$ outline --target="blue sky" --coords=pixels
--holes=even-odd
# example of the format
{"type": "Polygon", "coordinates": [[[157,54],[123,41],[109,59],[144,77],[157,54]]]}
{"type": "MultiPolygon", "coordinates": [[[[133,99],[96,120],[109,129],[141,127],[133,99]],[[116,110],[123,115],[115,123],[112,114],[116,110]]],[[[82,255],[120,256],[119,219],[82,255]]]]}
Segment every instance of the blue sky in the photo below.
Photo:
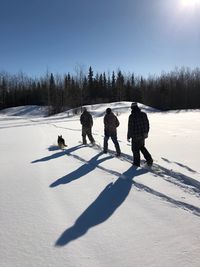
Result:
{"type": "Polygon", "coordinates": [[[1,12],[0,20],[1,30],[0,53],[0,69],[13,73],[22,71],[32,76],[41,76],[48,71],[61,74],[74,71],[77,66],[87,71],[91,64],[95,72],[106,72],[120,69],[126,73],[133,72],[138,75],[159,74],[163,71],[167,72],[177,67],[186,66],[192,69],[200,66],[200,0],[75,0],[0,0],[1,12]]]}

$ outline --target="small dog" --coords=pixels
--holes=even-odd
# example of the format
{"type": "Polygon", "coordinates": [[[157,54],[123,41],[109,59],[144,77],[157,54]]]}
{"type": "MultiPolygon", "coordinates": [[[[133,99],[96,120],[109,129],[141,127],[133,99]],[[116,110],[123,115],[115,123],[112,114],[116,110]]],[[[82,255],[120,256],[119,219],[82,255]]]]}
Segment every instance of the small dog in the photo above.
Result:
{"type": "Polygon", "coordinates": [[[64,149],[63,148],[68,146],[66,145],[65,142],[64,138],[62,138],[62,135],[58,135],[58,137],[57,142],[60,149],[64,149]]]}

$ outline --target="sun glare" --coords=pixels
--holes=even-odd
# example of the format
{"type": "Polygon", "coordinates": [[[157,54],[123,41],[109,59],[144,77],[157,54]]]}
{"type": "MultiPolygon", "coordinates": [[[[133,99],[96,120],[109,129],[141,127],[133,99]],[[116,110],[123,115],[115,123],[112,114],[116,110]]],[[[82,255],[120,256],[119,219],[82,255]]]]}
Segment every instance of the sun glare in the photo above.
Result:
{"type": "Polygon", "coordinates": [[[188,7],[193,7],[199,4],[200,4],[200,0],[181,0],[183,6],[188,7]]]}

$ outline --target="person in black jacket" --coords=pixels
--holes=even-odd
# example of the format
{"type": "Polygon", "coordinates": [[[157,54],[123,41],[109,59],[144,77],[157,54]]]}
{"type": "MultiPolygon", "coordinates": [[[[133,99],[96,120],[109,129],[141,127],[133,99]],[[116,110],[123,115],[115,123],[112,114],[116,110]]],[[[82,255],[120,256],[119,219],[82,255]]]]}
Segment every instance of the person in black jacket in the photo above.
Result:
{"type": "Polygon", "coordinates": [[[108,149],[108,141],[110,137],[115,146],[116,151],[116,155],[118,158],[121,154],[121,152],[118,140],[117,139],[117,128],[119,125],[120,124],[118,118],[114,114],[111,109],[112,108],[107,108],[106,111],[106,113],[104,117],[104,135],[105,133],[104,140],[104,147],[103,152],[106,153],[107,153],[108,149]]]}
{"type": "Polygon", "coordinates": [[[92,115],[88,112],[86,108],[85,109],[84,107],[83,112],[80,117],[80,122],[82,126],[82,136],[83,144],[87,144],[86,137],[87,136],[92,144],[96,143],[95,142],[94,137],[93,139],[92,132],[93,120],[92,115]]]}
{"type": "Polygon", "coordinates": [[[128,128],[127,139],[129,142],[131,137],[132,141],[132,149],[134,161],[133,159],[133,165],[138,166],[140,166],[140,151],[141,151],[148,165],[150,166],[153,164],[153,160],[151,155],[148,151],[145,146],[145,140],[148,136],[149,128],[149,121],[146,113],[141,111],[137,104],[138,103],[133,102],[131,106],[132,111],[129,117],[128,124],[128,128]]]}

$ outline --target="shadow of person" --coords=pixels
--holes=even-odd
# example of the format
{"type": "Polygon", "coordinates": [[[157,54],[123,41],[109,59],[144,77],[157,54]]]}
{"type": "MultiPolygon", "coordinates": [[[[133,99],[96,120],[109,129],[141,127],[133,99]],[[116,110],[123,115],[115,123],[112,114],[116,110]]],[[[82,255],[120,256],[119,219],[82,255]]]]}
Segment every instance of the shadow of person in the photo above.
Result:
{"type": "MultiPolygon", "coordinates": [[[[60,151],[52,155],[48,156],[32,161],[31,163],[43,162],[48,161],[54,159],[55,159],[64,155],[70,154],[72,152],[84,146],[80,145],[77,145],[77,146],[72,147],[68,149],[60,151]]],[[[52,151],[54,150],[51,150],[51,147],[47,150],[52,151]]]]}
{"type": "Polygon", "coordinates": [[[64,231],[58,239],[55,244],[55,246],[62,246],[66,245],[72,241],[82,236],[91,228],[97,225],[102,223],[108,219],[126,199],[131,189],[132,185],[132,177],[144,174],[147,171],[143,169],[135,169],[132,167],[125,172],[113,183],[108,184],[105,188],[96,199],[79,217],[76,221],[73,226],[64,231]]]}
{"type": "Polygon", "coordinates": [[[74,171],[60,178],[51,184],[50,187],[55,187],[62,184],[66,184],[78,179],[83,176],[94,170],[98,165],[104,161],[108,160],[109,159],[113,158],[112,156],[108,156],[98,160],[98,157],[102,155],[104,153],[100,152],[102,153],[99,153],[92,158],[83,165],[74,171]]]}

